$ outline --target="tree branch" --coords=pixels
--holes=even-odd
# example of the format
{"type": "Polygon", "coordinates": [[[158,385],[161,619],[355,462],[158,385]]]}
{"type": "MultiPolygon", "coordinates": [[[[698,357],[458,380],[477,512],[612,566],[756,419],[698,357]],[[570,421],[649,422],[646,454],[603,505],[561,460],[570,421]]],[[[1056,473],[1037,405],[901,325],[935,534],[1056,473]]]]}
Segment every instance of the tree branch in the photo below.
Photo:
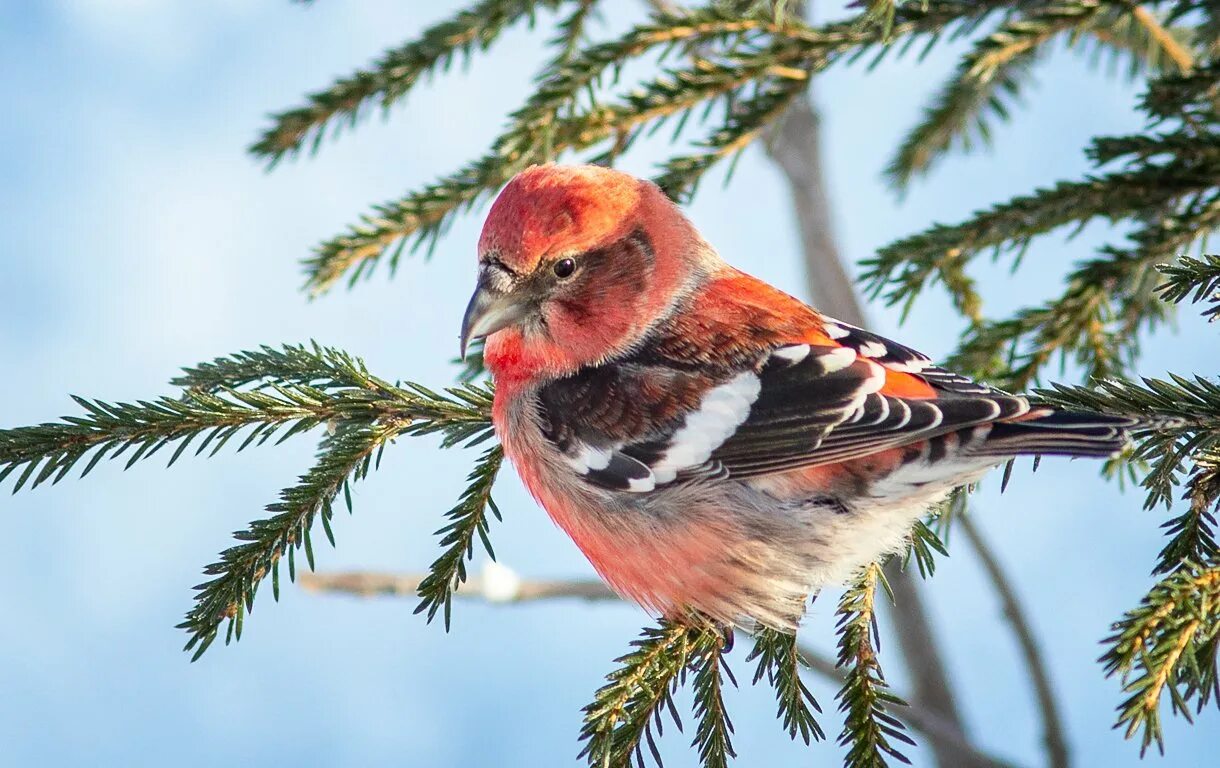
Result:
{"type": "MultiPolygon", "coordinates": [[[[516,603],[565,598],[575,598],[591,601],[619,600],[618,596],[599,580],[522,580],[510,569],[492,562],[486,565],[480,576],[470,578],[453,590],[456,597],[480,599],[495,603],[516,603]]],[[[341,593],[362,597],[385,596],[417,596],[417,590],[427,574],[393,574],[355,571],[349,572],[303,574],[297,579],[304,590],[319,593],[341,593]]]]}
{"type": "Polygon", "coordinates": [[[1187,73],[1194,67],[1194,56],[1188,47],[1184,46],[1160,21],[1152,11],[1140,5],[1134,5],[1131,10],[1131,15],[1147,32],[1150,38],[1155,41],[1163,52],[1174,64],[1180,72],[1187,73]]]}
{"type": "Polygon", "coordinates": [[[1070,752],[1064,735],[1065,730],[1051,683],[1048,670],[1037,641],[1018,598],[999,562],[968,515],[961,515],[955,521],[972,545],[1000,600],[1006,617],[1020,648],[1022,657],[1034,690],[1043,724],[1044,740],[1049,767],[1066,768],[1070,763],[1070,752]]]}
{"type": "Polygon", "coordinates": [[[800,234],[810,298],[817,307],[827,314],[853,324],[864,324],[864,315],[856,296],[852,281],[845,268],[834,240],[829,199],[822,165],[820,120],[807,93],[796,97],[788,110],[770,132],[765,145],[769,156],[785,175],[800,234]]]}
{"type": "MultiPolygon", "coordinates": [[[[970,764],[995,768],[1016,765],[1006,760],[984,752],[968,741],[957,726],[944,718],[937,712],[915,699],[907,699],[911,705],[902,711],[902,719],[914,730],[925,736],[928,740],[970,760],[970,764]]],[[[838,684],[842,684],[843,674],[832,659],[802,644],[798,644],[798,651],[808,667],[822,676],[838,684]]]]}

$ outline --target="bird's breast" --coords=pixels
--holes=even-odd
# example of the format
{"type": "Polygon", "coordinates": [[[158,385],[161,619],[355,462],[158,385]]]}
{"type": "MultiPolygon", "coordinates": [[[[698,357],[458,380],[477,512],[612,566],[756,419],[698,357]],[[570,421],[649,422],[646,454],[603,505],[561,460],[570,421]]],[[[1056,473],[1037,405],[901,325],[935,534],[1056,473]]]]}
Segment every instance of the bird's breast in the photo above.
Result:
{"type": "Polygon", "coordinates": [[[543,433],[536,392],[518,391],[510,397],[497,388],[494,418],[498,437],[525,486],[553,520],[572,539],[600,575],[616,592],[656,613],[673,614],[691,605],[728,620],[741,611],[734,607],[742,578],[750,575],[743,567],[742,558],[760,558],[760,541],[743,525],[742,504],[727,497],[745,490],[740,484],[687,485],[646,494],[619,492],[596,487],[579,477],[543,433]]]}

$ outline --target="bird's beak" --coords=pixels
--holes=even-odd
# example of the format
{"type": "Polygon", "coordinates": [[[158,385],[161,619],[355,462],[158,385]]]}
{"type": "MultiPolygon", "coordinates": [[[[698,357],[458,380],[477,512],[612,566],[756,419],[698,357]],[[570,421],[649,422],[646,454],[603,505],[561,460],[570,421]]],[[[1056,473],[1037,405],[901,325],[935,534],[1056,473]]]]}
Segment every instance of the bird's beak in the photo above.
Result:
{"type": "Polygon", "coordinates": [[[464,361],[468,345],[472,340],[485,337],[518,321],[523,315],[523,309],[513,295],[504,293],[489,287],[481,278],[466,309],[462,324],[460,342],[460,355],[464,361]]]}

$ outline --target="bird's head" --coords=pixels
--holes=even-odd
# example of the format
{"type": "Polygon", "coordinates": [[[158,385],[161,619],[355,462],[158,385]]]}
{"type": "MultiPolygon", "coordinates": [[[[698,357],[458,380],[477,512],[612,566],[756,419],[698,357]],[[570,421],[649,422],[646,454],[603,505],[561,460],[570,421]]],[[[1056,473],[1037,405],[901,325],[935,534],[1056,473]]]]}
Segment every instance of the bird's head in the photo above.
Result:
{"type": "Polygon", "coordinates": [[[491,207],[478,245],[478,282],[463,319],[461,338],[463,354],[470,340],[489,336],[486,360],[495,375],[514,373],[519,376],[560,375],[609,358],[633,344],[670,309],[683,291],[715,258],[687,220],[654,184],[615,170],[592,166],[542,165],[524,170],[508,183],[491,207]]]}

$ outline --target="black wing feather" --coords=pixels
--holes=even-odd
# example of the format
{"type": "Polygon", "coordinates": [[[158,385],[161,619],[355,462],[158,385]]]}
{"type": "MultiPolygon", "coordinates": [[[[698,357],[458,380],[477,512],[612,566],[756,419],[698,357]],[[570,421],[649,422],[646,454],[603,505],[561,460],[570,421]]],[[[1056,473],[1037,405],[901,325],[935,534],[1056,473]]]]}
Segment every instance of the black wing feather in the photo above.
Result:
{"type": "Polygon", "coordinates": [[[647,491],[664,484],[717,473],[746,478],[794,469],[842,462],[986,424],[968,449],[980,456],[1041,452],[1074,455],[1110,455],[1120,446],[1127,421],[1088,414],[1061,415],[1050,410],[1015,422],[1030,410],[1027,401],[937,367],[926,356],[881,337],[836,321],[827,321],[827,332],[840,346],[792,345],[761,350],[756,359],[702,368],[683,360],[668,361],[654,347],[548,384],[539,393],[545,433],[590,483],[617,490],[647,491]],[[880,393],[888,370],[916,375],[934,388],[936,398],[903,398],[880,393]]]}

